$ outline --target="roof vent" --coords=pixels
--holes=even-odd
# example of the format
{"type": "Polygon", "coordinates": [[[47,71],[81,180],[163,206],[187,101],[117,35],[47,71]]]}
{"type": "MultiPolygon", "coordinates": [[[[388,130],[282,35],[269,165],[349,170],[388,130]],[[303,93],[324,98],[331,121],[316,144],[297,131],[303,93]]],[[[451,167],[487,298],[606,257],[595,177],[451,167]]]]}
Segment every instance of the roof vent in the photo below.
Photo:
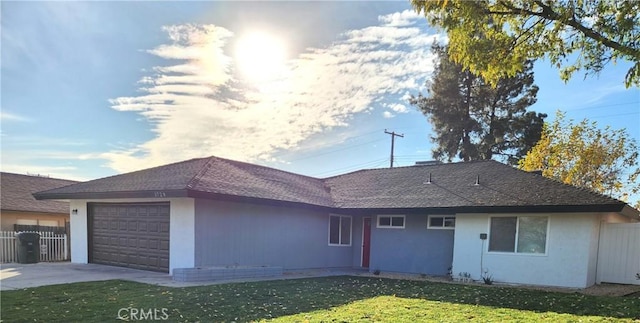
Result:
{"type": "Polygon", "coordinates": [[[479,176],[478,174],[474,185],[477,186],[481,185],[480,184],[480,181],[479,176]]]}
{"type": "Polygon", "coordinates": [[[415,162],[415,166],[426,166],[437,165],[442,164],[442,162],[438,160],[430,160],[428,161],[417,161],[415,162]]]}
{"type": "Polygon", "coordinates": [[[428,180],[422,184],[432,184],[431,175],[432,175],[430,171],[429,173],[428,180]]]}

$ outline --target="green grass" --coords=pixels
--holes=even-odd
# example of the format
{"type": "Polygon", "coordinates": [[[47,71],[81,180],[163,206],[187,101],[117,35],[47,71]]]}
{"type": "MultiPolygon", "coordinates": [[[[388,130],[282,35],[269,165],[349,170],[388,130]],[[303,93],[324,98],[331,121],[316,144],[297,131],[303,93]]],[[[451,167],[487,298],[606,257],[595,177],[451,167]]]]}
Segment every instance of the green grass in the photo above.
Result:
{"type": "Polygon", "coordinates": [[[598,297],[572,293],[556,293],[508,287],[491,287],[363,277],[342,276],[308,279],[285,280],[230,284],[185,288],[171,288],[124,281],[110,281],[68,284],[2,292],[0,296],[2,321],[6,322],[25,321],[65,322],[84,321],[116,321],[119,309],[130,307],[147,311],[156,308],[160,318],[164,307],[169,321],[200,321],[205,322],[270,320],[292,322],[308,321],[312,322],[327,321],[345,322],[362,321],[451,321],[472,320],[483,321],[547,321],[574,322],[619,320],[624,321],[640,320],[640,297],[598,297]]]}

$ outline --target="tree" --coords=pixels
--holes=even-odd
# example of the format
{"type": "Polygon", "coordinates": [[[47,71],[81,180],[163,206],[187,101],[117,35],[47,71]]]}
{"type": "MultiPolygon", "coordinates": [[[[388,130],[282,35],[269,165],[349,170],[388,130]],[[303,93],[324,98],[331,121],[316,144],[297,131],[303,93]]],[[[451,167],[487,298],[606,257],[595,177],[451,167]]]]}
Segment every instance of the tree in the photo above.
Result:
{"type": "Polygon", "coordinates": [[[638,150],[637,144],[628,134],[625,129],[615,130],[608,126],[603,129],[598,128],[597,122],[590,122],[585,119],[575,124],[573,120],[565,121],[565,114],[558,111],[555,120],[552,124],[545,124],[540,141],[533,148],[518,164],[520,168],[527,171],[542,170],[543,176],[552,178],[567,184],[590,189],[596,192],[610,195],[626,200],[629,195],[640,192],[638,150]]]}
{"type": "Polygon", "coordinates": [[[577,71],[584,70],[585,76],[599,73],[608,63],[626,59],[633,63],[624,80],[626,87],[640,86],[640,1],[576,0],[557,1],[553,0],[412,0],[412,5],[417,12],[425,15],[429,23],[445,30],[449,38],[449,54],[454,61],[461,64],[472,72],[485,78],[494,86],[500,78],[521,72],[524,61],[548,58],[552,65],[560,69],[560,78],[566,81],[577,71]]]}
{"type": "Polygon", "coordinates": [[[540,137],[543,121],[546,115],[527,111],[528,107],[536,102],[537,87],[534,83],[532,65],[529,61],[522,71],[513,77],[499,80],[494,88],[488,85],[484,80],[450,60],[445,47],[434,44],[432,49],[437,55],[433,79],[427,83],[429,90],[429,96],[419,95],[410,99],[410,103],[418,107],[429,119],[436,134],[430,139],[438,145],[433,151],[434,158],[441,160],[445,159],[450,161],[457,156],[464,161],[490,159],[496,156],[501,156],[513,165],[534,146],[540,137]]]}

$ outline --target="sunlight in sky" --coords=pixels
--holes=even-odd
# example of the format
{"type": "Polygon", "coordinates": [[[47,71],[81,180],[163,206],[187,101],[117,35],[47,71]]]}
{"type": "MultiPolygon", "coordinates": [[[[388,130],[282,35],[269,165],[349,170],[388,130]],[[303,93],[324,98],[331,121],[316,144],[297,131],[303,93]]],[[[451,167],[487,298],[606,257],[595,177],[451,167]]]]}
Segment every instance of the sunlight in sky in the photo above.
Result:
{"type": "Polygon", "coordinates": [[[240,36],[236,44],[235,53],[236,62],[243,76],[249,80],[255,82],[265,82],[274,80],[283,72],[287,56],[286,53],[286,47],[283,41],[277,37],[267,32],[261,31],[257,32],[251,32],[240,36]]]}
{"type": "MultiPolygon", "coordinates": [[[[364,168],[386,167],[389,161],[389,138],[384,128],[406,135],[396,143],[395,166],[410,166],[416,161],[431,159],[432,125],[409,101],[412,95],[425,94],[434,66],[431,44],[447,42],[446,34],[429,26],[424,16],[415,12],[409,2],[341,1],[206,1],[181,3],[180,7],[171,2],[33,2],[7,1],[0,10],[2,55],[2,105],[0,114],[2,147],[0,167],[5,172],[47,174],[57,178],[85,180],[211,155],[265,165],[305,175],[328,176],[364,168]]],[[[628,130],[635,140],[640,140],[640,88],[626,89],[622,82],[631,62],[612,63],[597,77],[584,78],[579,74],[567,83],[560,81],[557,70],[544,60],[535,63],[535,80],[540,89],[532,111],[548,114],[551,122],[557,109],[567,112],[568,119],[597,121],[599,125],[628,130]]]]}

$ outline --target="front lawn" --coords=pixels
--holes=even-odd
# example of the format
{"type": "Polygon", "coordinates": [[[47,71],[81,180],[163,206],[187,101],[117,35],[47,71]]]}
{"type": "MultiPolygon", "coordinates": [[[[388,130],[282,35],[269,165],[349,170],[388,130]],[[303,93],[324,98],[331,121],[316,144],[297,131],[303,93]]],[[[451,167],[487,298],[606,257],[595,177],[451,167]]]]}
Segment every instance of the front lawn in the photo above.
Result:
{"type": "Polygon", "coordinates": [[[80,321],[91,322],[116,321],[119,314],[122,319],[154,318],[159,320],[216,322],[223,321],[254,321],[267,320],[299,322],[338,321],[403,321],[407,322],[476,320],[481,321],[609,321],[614,320],[629,321],[640,319],[640,297],[598,297],[572,293],[558,293],[507,287],[468,285],[362,277],[341,276],[318,278],[230,284],[185,288],[170,288],[123,281],[92,282],[42,287],[1,293],[1,314],[3,322],[26,321],[80,321]]]}

